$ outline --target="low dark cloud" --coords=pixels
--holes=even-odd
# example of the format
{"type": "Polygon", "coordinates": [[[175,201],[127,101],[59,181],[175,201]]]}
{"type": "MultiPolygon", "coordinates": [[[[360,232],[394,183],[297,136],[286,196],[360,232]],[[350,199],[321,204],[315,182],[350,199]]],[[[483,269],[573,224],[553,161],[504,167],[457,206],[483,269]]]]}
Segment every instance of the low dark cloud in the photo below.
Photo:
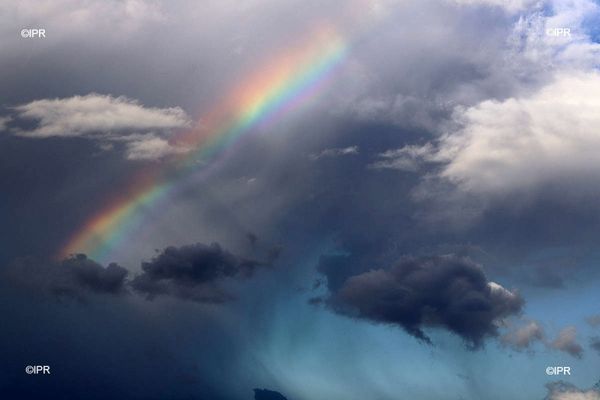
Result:
{"type": "Polygon", "coordinates": [[[477,348],[481,346],[485,338],[498,335],[497,323],[504,318],[519,313],[523,307],[524,301],[518,293],[514,293],[487,279],[481,266],[466,258],[453,255],[404,259],[389,269],[378,269],[352,276],[345,281],[338,290],[332,292],[326,303],[338,313],[379,323],[398,325],[414,336],[430,344],[430,340],[423,330],[427,327],[442,328],[461,336],[470,347],[477,348]]]}
{"type": "Polygon", "coordinates": [[[210,303],[223,303],[234,298],[221,286],[225,281],[235,279],[244,279],[252,277],[258,268],[268,265],[268,263],[237,257],[216,243],[209,245],[199,243],[180,247],[168,247],[149,262],[142,262],[142,273],[134,278],[131,282],[131,286],[136,292],[145,295],[149,300],[161,295],[166,295],[188,300],[210,303]]]}
{"type": "Polygon", "coordinates": [[[253,389],[254,391],[254,399],[257,400],[287,400],[287,398],[280,393],[275,391],[273,391],[266,389],[253,389]]]}
{"type": "Polygon", "coordinates": [[[128,271],[116,263],[112,263],[105,267],[88,258],[82,254],[78,254],[59,262],[53,261],[46,261],[31,257],[20,258],[11,263],[4,272],[8,281],[18,287],[28,289],[40,293],[50,294],[59,297],[68,297],[83,300],[91,293],[117,295],[127,293],[126,282],[128,271]]]}
{"type": "Polygon", "coordinates": [[[193,301],[209,303],[221,303],[234,299],[233,295],[224,288],[229,282],[251,278],[258,268],[270,266],[276,257],[269,252],[265,262],[239,257],[224,249],[217,242],[209,245],[199,243],[180,247],[168,247],[147,262],[141,262],[142,273],[128,280],[128,270],[113,262],[105,267],[83,254],[74,255],[61,261],[40,260],[34,257],[26,257],[15,259],[3,272],[8,282],[18,289],[25,289],[35,293],[49,294],[58,298],[73,298],[86,301],[88,294],[104,294],[119,295],[132,292],[144,296],[150,300],[162,295],[193,301]]]}

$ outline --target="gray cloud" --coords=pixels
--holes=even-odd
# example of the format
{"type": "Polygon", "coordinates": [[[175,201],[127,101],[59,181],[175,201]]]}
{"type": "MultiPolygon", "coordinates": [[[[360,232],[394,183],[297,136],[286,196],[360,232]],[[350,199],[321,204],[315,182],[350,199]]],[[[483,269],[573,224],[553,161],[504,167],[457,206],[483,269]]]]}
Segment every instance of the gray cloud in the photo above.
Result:
{"type": "Polygon", "coordinates": [[[501,336],[501,343],[519,351],[529,349],[536,342],[544,341],[545,334],[541,325],[536,321],[529,321],[524,325],[517,327],[514,329],[501,336]]]}
{"type": "Polygon", "coordinates": [[[30,290],[34,293],[40,293],[52,295],[60,298],[65,297],[85,300],[90,293],[117,295],[127,293],[126,282],[128,271],[116,263],[112,263],[105,267],[88,258],[81,253],[59,262],[50,262],[30,257],[17,259],[7,267],[4,273],[9,281],[18,287],[30,290]]]}
{"type": "Polygon", "coordinates": [[[168,247],[150,261],[142,263],[142,273],[134,278],[131,282],[131,286],[134,290],[150,299],[160,296],[168,296],[200,302],[213,303],[222,303],[234,298],[222,286],[229,281],[235,279],[246,279],[252,277],[257,269],[266,265],[258,261],[240,258],[225,250],[218,244],[206,245],[199,243],[180,247],[168,247]]]}
{"type": "Polygon", "coordinates": [[[549,343],[549,347],[557,350],[565,352],[577,358],[581,358],[583,355],[583,347],[577,341],[577,329],[573,326],[569,326],[560,331],[557,337],[553,341],[549,343]]]}
{"type": "Polygon", "coordinates": [[[404,259],[388,270],[378,269],[352,276],[345,281],[342,286],[327,299],[327,304],[334,310],[342,314],[375,322],[391,324],[400,326],[412,335],[427,342],[431,341],[422,329],[432,327],[443,328],[460,336],[472,347],[480,347],[486,337],[497,336],[497,324],[506,317],[520,312],[523,306],[523,299],[516,293],[512,292],[493,282],[488,281],[481,267],[468,259],[451,255],[416,259],[404,259]]]}
{"type": "Polygon", "coordinates": [[[269,267],[278,256],[272,253],[275,249],[269,251],[265,262],[238,257],[229,252],[216,243],[210,245],[197,244],[178,247],[168,247],[147,262],[141,262],[142,273],[128,281],[128,271],[114,262],[104,267],[83,254],[74,255],[61,261],[45,261],[32,257],[17,258],[3,272],[6,279],[18,288],[29,290],[34,293],[48,294],[60,298],[73,298],[85,301],[90,294],[102,294],[121,295],[129,292],[129,288],[150,300],[158,296],[167,296],[204,303],[221,303],[235,299],[226,286],[236,280],[250,279],[259,268],[269,267]]]}
{"type": "Polygon", "coordinates": [[[383,97],[368,97],[359,99],[351,105],[351,109],[357,118],[364,121],[386,122],[401,127],[424,129],[431,131],[435,131],[439,126],[441,121],[448,117],[452,110],[452,106],[451,101],[433,100],[419,96],[404,94],[396,94],[383,97]]]}

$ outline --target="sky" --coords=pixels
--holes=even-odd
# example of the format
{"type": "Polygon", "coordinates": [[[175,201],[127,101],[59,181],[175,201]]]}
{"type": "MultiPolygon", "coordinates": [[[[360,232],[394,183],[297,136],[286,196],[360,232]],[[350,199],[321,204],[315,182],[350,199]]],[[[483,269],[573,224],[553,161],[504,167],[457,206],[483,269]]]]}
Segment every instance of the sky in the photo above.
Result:
{"type": "Polygon", "coordinates": [[[380,400],[596,400],[600,399],[600,251],[600,177],[600,3],[593,0],[365,0],[300,1],[10,0],[0,3],[0,308],[0,397],[13,399],[380,400]],[[48,366],[50,373],[28,374],[27,366],[48,366]],[[571,374],[557,373],[553,367],[568,367],[571,374]]]}

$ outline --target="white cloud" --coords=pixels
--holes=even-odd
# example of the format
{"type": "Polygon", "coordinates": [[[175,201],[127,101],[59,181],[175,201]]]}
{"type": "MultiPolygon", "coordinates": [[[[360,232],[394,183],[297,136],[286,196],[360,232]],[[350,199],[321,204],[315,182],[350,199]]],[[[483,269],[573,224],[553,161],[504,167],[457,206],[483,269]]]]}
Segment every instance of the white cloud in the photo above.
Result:
{"type": "Polygon", "coordinates": [[[116,97],[91,93],[85,96],[77,96],[60,99],[48,99],[36,100],[26,104],[20,105],[14,108],[19,118],[36,120],[39,124],[34,129],[26,131],[16,131],[17,135],[36,138],[51,137],[86,136],[120,136],[134,131],[167,130],[189,126],[189,119],[184,111],[180,107],[168,108],[151,108],[145,107],[135,100],[124,97],[116,97]]]}
{"type": "Polygon", "coordinates": [[[343,148],[332,148],[323,150],[320,152],[309,155],[310,158],[315,161],[322,158],[335,157],[343,156],[348,155],[355,155],[359,153],[359,149],[358,146],[350,146],[343,148]]]}
{"type": "MultiPolygon", "coordinates": [[[[474,196],[478,198],[491,198],[517,192],[533,192],[549,185],[565,188],[587,182],[600,174],[600,115],[597,110],[600,106],[600,73],[595,71],[586,72],[573,71],[559,73],[551,84],[532,94],[521,98],[512,98],[502,101],[485,101],[473,107],[457,111],[455,118],[461,129],[443,136],[433,145],[429,143],[421,147],[410,146],[382,154],[385,159],[374,164],[382,168],[412,169],[423,163],[438,163],[442,165],[435,175],[437,181],[449,183],[454,195],[460,194],[474,196]]],[[[426,196],[437,196],[430,180],[417,192],[426,196]]],[[[444,189],[443,197],[449,195],[444,189]]]]}
{"type": "Polygon", "coordinates": [[[150,160],[159,159],[169,155],[185,153],[189,150],[184,147],[176,146],[172,145],[166,140],[162,138],[151,136],[142,138],[126,143],[127,150],[126,151],[127,158],[131,160],[150,160]]]}
{"type": "Polygon", "coordinates": [[[126,158],[133,160],[159,159],[163,157],[188,151],[185,147],[173,144],[166,138],[172,130],[190,126],[190,121],[186,113],[179,107],[169,108],[155,108],[145,107],[135,100],[124,97],[116,97],[91,93],[87,95],[60,99],[42,99],[14,107],[16,118],[36,121],[37,125],[30,130],[12,129],[13,134],[27,138],[70,137],[83,137],[97,141],[102,150],[109,151],[113,149],[115,143],[124,143],[126,158]]]}
{"type": "Polygon", "coordinates": [[[597,111],[600,106],[600,74],[596,72],[566,72],[557,76],[554,82],[533,95],[523,98],[511,98],[501,102],[486,101],[461,113],[459,117],[464,126],[461,131],[441,138],[435,159],[448,161],[439,176],[454,183],[463,191],[474,193],[502,193],[539,186],[551,182],[560,182],[572,177],[581,177],[600,172],[600,159],[597,155],[600,151],[600,115],[597,111]]]}

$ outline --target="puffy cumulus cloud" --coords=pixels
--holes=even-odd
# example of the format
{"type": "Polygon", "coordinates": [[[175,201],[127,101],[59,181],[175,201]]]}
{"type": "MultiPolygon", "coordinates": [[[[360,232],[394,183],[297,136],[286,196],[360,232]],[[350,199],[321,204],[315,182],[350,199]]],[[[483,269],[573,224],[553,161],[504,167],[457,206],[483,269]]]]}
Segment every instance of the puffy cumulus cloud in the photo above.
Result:
{"type": "Polygon", "coordinates": [[[19,118],[38,120],[38,126],[31,130],[20,130],[16,133],[22,136],[36,138],[98,135],[109,136],[113,134],[120,136],[123,132],[165,130],[187,127],[190,121],[185,112],[180,108],[151,108],[145,107],[135,100],[121,96],[117,97],[93,93],[86,95],[60,99],[47,99],[37,100],[14,107],[19,118]]]}
{"type": "Polygon", "coordinates": [[[518,293],[512,292],[487,279],[481,267],[467,258],[450,255],[433,257],[404,259],[389,269],[377,269],[351,276],[325,300],[326,304],[338,313],[379,323],[398,325],[414,336],[426,342],[431,341],[422,329],[430,327],[445,329],[460,336],[473,348],[481,346],[485,338],[498,335],[498,324],[506,317],[519,313],[523,307],[524,301],[518,293]]]}
{"type": "Polygon", "coordinates": [[[567,178],[586,177],[593,171],[600,169],[600,163],[595,155],[600,149],[600,139],[596,133],[600,128],[600,117],[596,111],[600,104],[600,74],[596,72],[561,73],[551,84],[529,97],[508,99],[504,101],[486,101],[461,113],[459,117],[465,129],[442,138],[435,159],[447,161],[439,176],[457,185],[461,190],[472,193],[502,193],[539,186],[552,182],[559,183],[567,178]]]}
{"type": "Polygon", "coordinates": [[[317,153],[310,154],[309,157],[310,159],[315,161],[323,158],[327,158],[343,156],[350,155],[355,155],[359,154],[359,146],[348,146],[350,147],[338,148],[331,148],[325,149],[317,153]]]}
{"type": "Polygon", "coordinates": [[[125,142],[125,153],[128,159],[136,160],[147,159],[158,159],[170,155],[189,151],[186,147],[171,143],[167,139],[157,136],[157,132],[166,134],[172,130],[187,127],[190,123],[188,116],[181,108],[159,108],[145,107],[135,100],[121,96],[117,97],[93,93],[86,95],[60,99],[47,99],[37,100],[14,107],[17,118],[36,121],[37,126],[30,130],[14,129],[13,133],[19,136],[31,138],[66,137],[85,137],[98,141],[103,148],[113,149],[111,142],[125,142]]]}
{"type": "Polygon", "coordinates": [[[240,258],[225,250],[217,242],[209,245],[199,243],[180,247],[168,247],[150,261],[142,263],[142,273],[138,275],[131,281],[131,285],[134,290],[150,299],[163,295],[205,303],[222,303],[230,300],[234,297],[222,287],[226,282],[235,279],[244,279],[252,277],[256,270],[267,264],[258,261],[240,258]]]}
{"type": "Polygon", "coordinates": [[[599,188],[598,174],[600,163],[597,154],[600,149],[600,116],[596,111],[600,104],[600,72],[571,71],[558,73],[553,82],[529,95],[500,101],[490,100],[456,112],[455,121],[461,128],[424,145],[406,147],[385,153],[372,166],[409,170],[421,167],[427,171],[412,193],[414,200],[419,202],[425,211],[418,214],[425,220],[436,222],[451,220],[454,227],[468,226],[490,210],[501,208],[514,209],[533,207],[542,200],[561,210],[584,202],[585,210],[592,206],[587,199],[596,198],[599,188]],[[513,203],[506,203],[507,198],[517,198],[513,203]]]}
{"type": "Polygon", "coordinates": [[[575,326],[570,326],[565,328],[559,332],[558,336],[550,344],[549,342],[549,347],[557,350],[565,352],[577,358],[581,358],[583,355],[583,347],[577,341],[577,330],[575,326]]]}
{"type": "Polygon", "coordinates": [[[548,394],[545,399],[548,400],[600,400],[600,390],[596,387],[586,390],[580,389],[570,383],[560,381],[547,384],[548,394]]]}
{"type": "Polygon", "coordinates": [[[82,254],[78,254],[59,262],[50,262],[30,257],[17,259],[8,266],[4,272],[6,279],[17,287],[30,290],[36,293],[48,294],[61,298],[73,298],[84,301],[90,293],[118,295],[127,293],[126,282],[128,271],[116,263],[112,263],[105,267],[88,258],[82,254]]]}
{"type": "Polygon", "coordinates": [[[530,321],[525,324],[509,331],[501,337],[501,343],[514,349],[519,351],[531,348],[534,343],[539,341],[543,341],[545,336],[542,326],[536,321],[530,321]]]}

